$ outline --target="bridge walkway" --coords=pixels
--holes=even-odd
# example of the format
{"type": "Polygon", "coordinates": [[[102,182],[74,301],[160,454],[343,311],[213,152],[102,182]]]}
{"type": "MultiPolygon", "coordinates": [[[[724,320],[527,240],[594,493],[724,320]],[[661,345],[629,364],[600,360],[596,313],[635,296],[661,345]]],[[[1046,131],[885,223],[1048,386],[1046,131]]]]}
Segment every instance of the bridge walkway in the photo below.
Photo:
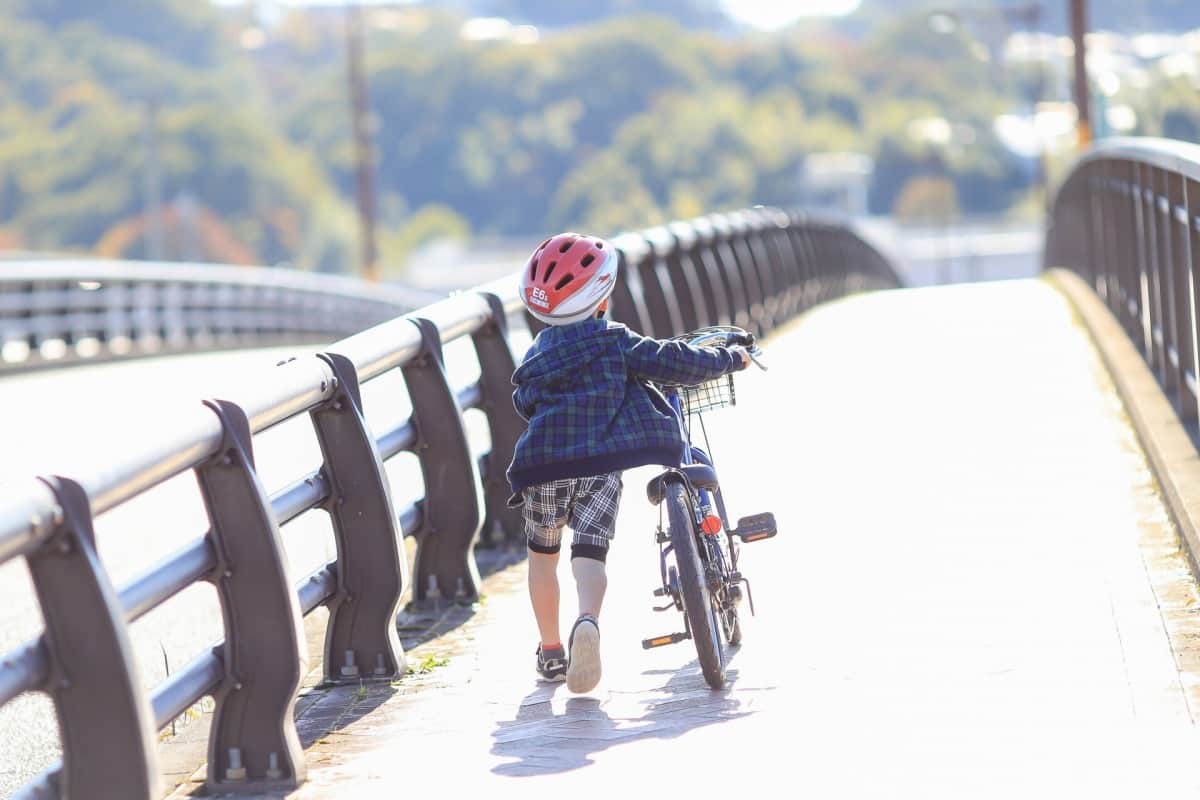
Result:
{"type": "MultiPolygon", "coordinates": [[[[758,613],[745,626],[745,645],[733,655],[726,691],[707,690],[688,642],[646,653],[641,638],[675,630],[676,617],[650,612],[657,560],[651,534],[656,515],[643,498],[647,469],[628,472],[603,624],[605,675],[597,690],[581,696],[535,682],[532,667],[535,635],[519,563],[488,578],[486,601],[463,613],[465,624],[410,651],[418,672],[395,684],[308,693],[300,726],[308,741],[309,781],[290,798],[363,798],[450,790],[453,795],[590,797],[655,791],[712,796],[735,790],[818,797],[874,797],[1151,796],[1200,788],[1197,753],[1196,592],[1131,426],[1091,344],[1064,298],[1045,282],[1035,280],[892,292],[857,297],[813,311],[770,339],[771,372],[741,377],[738,408],[712,416],[714,450],[734,516],[771,508],[779,517],[781,536],[742,550],[758,613]]],[[[574,601],[564,560],[564,618],[571,617],[574,601]]],[[[176,798],[198,789],[195,782],[179,787],[176,798]]]]}

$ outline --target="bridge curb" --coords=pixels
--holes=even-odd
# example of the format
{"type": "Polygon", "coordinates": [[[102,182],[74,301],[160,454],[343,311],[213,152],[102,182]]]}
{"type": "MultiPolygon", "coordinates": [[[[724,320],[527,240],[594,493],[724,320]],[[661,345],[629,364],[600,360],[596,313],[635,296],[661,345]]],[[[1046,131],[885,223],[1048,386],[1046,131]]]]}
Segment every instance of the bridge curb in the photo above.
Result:
{"type": "Polygon", "coordinates": [[[1160,487],[1166,505],[1175,524],[1193,576],[1200,581],[1200,454],[1172,404],[1163,391],[1155,376],[1108,308],[1079,276],[1065,269],[1053,268],[1044,273],[1050,284],[1066,297],[1088,330],[1120,396],[1160,487]]]}

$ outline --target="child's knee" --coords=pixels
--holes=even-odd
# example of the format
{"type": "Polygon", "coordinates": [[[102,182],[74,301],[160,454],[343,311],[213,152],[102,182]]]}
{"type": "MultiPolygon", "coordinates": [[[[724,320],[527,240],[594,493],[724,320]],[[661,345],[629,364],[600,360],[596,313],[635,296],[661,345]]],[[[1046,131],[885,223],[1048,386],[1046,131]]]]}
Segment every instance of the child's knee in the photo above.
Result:
{"type": "Polygon", "coordinates": [[[579,558],[585,558],[594,560],[605,564],[608,550],[608,548],[597,545],[588,543],[576,543],[571,545],[571,556],[572,560],[579,558]]]}
{"type": "Polygon", "coordinates": [[[557,542],[552,544],[548,544],[538,541],[531,537],[527,539],[527,545],[530,555],[543,556],[553,556],[557,557],[561,548],[561,543],[557,542]]]}

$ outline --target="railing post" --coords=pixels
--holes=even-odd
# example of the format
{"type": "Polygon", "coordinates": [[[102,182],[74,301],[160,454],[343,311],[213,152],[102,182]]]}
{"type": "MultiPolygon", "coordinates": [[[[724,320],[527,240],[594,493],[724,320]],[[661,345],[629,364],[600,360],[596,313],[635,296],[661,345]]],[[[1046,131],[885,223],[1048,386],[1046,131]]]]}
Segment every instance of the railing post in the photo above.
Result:
{"type": "Polygon", "coordinates": [[[722,325],[731,324],[736,314],[736,309],[732,297],[731,278],[726,274],[715,246],[715,232],[707,219],[702,217],[690,221],[688,226],[695,236],[693,255],[693,261],[701,272],[702,284],[705,288],[707,298],[714,314],[714,323],[722,325]]]}
{"type": "Polygon", "coordinates": [[[482,293],[492,311],[492,320],[472,334],[472,341],[480,366],[481,407],[488,420],[492,448],[485,460],[483,480],[486,511],[484,530],[494,541],[524,542],[524,522],[521,510],[508,508],[507,499],[511,493],[507,477],[507,468],[511,462],[517,440],[525,429],[525,423],[516,412],[512,397],[513,387],[512,378],[516,365],[507,336],[507,318],[502,300],[494,294],[482,293]]]}
{"type": "Polygon", "coordinates": [[[1169,217],[1164,207],[1165,199],[1162,194],[1165,184],[1163,177],[1164,170],[1155,166],[1151,171],[1150,192],[1148,199],[1149,212],[1153,221],[1154,255],[1153,261],[1155,273],[1157,334],[1156,339],[1159,349],[1159,377],[1168,396],[1174,391],[1176,384],[1171,352],[1173,347],[1173,319],[1174,315],[1170,265],[1169,217]]]}
{"type": "Polygon", "coordinates": [[[618,281],[611,298],[610,318],[623,323],[639,334],[650,335],[653,328],[651,314],[648,308],[639,267],[650,256],[650,248],[644,238],[625,233],[613,241],[620,254],[620,260],[618,281]]]}
{"type": "Polygon", "coordinates": [[[54,699],[63,753],[63,770],[56,778],[61,797],[85,797],[100,800],[149,800],[160,795],[153,715],[142,687],[119,601],[97,556],[89,499],[81,485],[61,477],[41,478],[54,493],[62,513],[55,534],[38,550],[26,558],[45,624],[45,649],[51,665],[46,690],[54,699]]]}
{"type": "Polygon", "coordinates": [[[337,591],[327,604],[329,611],[324,650],[324,677],[327,682],[357,681],[362,678],[391,679],[403,674],[407,666],[395,623],[402,592],[407,584],[407,560],[377,442],[365,423],[357,371],[350,359],[332,352],[318,356],[330,366],[337,383],[335,393],[322,405],[309,413],[324,457],[323,471],[331,489],[324,508],[331,518],[337,550],[337,591]]]}
{"type": "Polygon", "coordinates": [[[1184,176],[1177,174],[1164,172],[1165,227],[1173,303],[1173,337],[1175,349],[1175,373],[1179,413],[1184,422],[1191,423],[1196,417],[1196,395],[1189,383],[1189,377],[1195,377],[1191,371],[1196,331],[1193,323],[1192,294],[1189,265],[1190,253],[1189,221],[1184,190],[1184,176]]]}
{"type": "Polygon", "coordinates": [[[479,577],[472,550],[481,526],[480,485],[457,400],[447,380],[438,328],[431,320],[412,319],[422,333],[422,349],[419,355],[401,367],[412,403],[414,424],[418,438],[417,451],[425,486],[421,526],[415,533],[417,548],[413,572],[413,601],[418,604],[445,598],[469,602],[478,599],[479,577]]]}
{"type": "Polygon", "coordinates": [[[708,310],[700,282],[698,271],[687,252],[694,244],[695,234],[686,226],[676,224],[654,230],[660,234],[663,251],[663,261],[680,314],[681,333],[713,323],[712,316],[708,310]]]}
{"type": "Polygon", "coordinates": [[[1125,324],[1132,342],[1140,349],[1143,343],[1143,331],[1142,327],[1143,303],[1139,255],[1139,235],[1137,205],[1136,163],[1131,160],[1123,160],[1122,165],[1122,178],[1124,185],[1120,213],[1123,219],[1122,226],[1122,245],[1119,257],[1125,260],[1130,282],[1130,306],[1126,313],[1125,324]]]}
{"type": "Polygon", "coordinates": [[[297,787],[305,776],[305,764],[293,717],[294,702],[307,667],[307,649],[302,629],[302,618],[277,524],[267,494],[255,470],[250,427],[244,411],[230,402],[215,400],[204,403],[219,416],[224,436],[218,453],[194,469],[208,515],[218,565],[213,577],[220,598],[226,638],[218,648],[226,674],[214,695],[215,707],[209,741],[207,787],[211,793],[242,794],[297,787]]]}
{"type": "MultiPolygon", "coordinates": [[[[1186,250],[1188,255],[1184,267],[1189,277],[1192,327],[1200,338],[1200,278],[1196,275],[1198,257],[1200,259],[1200,222],[1197,217],[1200,212],[1200,182],[1186,177],[1184,183],[1185,210],[1187,218],[1185,225],[1188,244],[1186,250]]],[[[1196,380],[1200,384],[1200,339],[1193,342],[1191,367],[1196,380]]],[[[1200,405],[1190,410],[1192,420],[1200,415],[1200,405]]]]}
{"type": "Polygon", "coordinates": [[[781,307],[783,299],[774,264],[767,250],[765,238],[769,223],[762,209],[756,208],[740,212],[737,216],[742,220],[746,244],[758,272],[763,295],[763,301],[769,325],[774,328],[782,319],[781,307]]]}
{"type": "Polygon", "coordinates": [[[776,266],[776,273],[780,282],[781,299],[780,304],[784,318],[789,319],[800,312],[799,268],[800,260],[788,233],[789,219],[781,209],[769,208],[761,212],[768,225],[764,233],[768,251],[776,266]]]}
{"type": "Polygon", "coordinates": [[[714,214],[705,218],[711,230],[711,242],[709,246],[717,260],[728,287],[731,306],[732,324],[751,331],[755,329],[752,305],[746,279],[740,268],[737,257],[733,250],[731,230],[728,222],[723,215],[714,214]]]}
{"type": "Polygon", "coordinates": [[[807,310],[813,303],[813,296],[816,290],[816,282],[814,276],[816,266],[812,253],[811,245],[804,227],[805,216],[796,210],[788,213],[786,232],[792,246],[796,261],[796,282],[797,304],[800,311],[807,310]]]}
{"type": "Polygon", "coordinates": [[[657,228],[643,232],[650,247],[651,256],[642,263],[641,275],[643,291],[651,312],[653,332],[644,332],[659,339],[683,333],[688,329],[679,298],[683,295],[674,282],[666,260],[672,248],[676,247],[675,241],[665,229],[657,228]]]}
{"type": "Polygon", "coordinates": [[[744,221],[733,215],[715,215],[714,220],[724,240],[733,266],[737,271],[743,288],[749,324],[743,326],[760,335],[765,335],[770,329],[762,292],[762,285],[751,253],[744,239],[744,221]]]}

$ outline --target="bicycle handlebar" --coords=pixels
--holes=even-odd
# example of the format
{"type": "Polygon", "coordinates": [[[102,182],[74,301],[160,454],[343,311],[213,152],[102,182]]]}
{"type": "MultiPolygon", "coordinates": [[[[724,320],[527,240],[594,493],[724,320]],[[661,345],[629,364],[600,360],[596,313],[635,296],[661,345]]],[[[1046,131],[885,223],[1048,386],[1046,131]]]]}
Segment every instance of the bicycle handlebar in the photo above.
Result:
{"type": "Polygon", "coordinates": [[[764,352],[757,344],[756,336],[752,333],[736,326],[708,326],[671,338],[684,341],[690,344],[700,346],[741,346],[745,348],[754,364],[765,372],[768,368],[761,358],[764,352]]]}

